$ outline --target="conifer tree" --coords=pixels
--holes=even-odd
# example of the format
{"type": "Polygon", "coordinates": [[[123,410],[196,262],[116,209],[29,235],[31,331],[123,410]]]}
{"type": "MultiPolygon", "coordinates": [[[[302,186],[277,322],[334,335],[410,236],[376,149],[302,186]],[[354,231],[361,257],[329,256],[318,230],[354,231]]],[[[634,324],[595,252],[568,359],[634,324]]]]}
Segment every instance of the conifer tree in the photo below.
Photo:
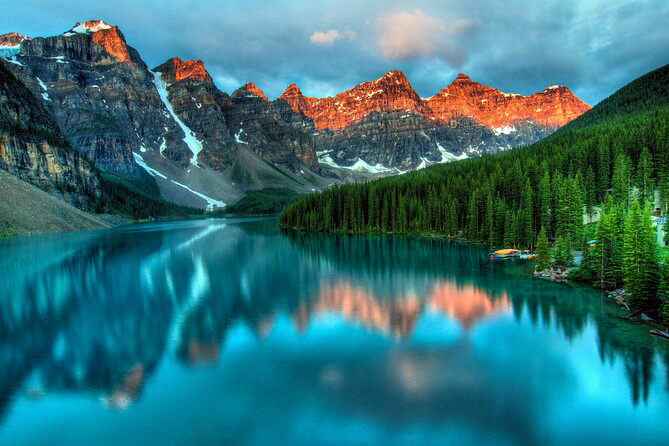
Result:
{"type": "Polygon", "coordinates": [[[550,185],[550,177],[546,169],[541,179],[539,185],[539,199],[540,212],[539,216],[540,220],[540,225],[544,228],[547,233],[550,233],[551,212],[550,205],[551,200],[550,185]]]}
{"type": "Polygon", "coordinates": [[[652,158],[648,149],[644,147],[639,160],[637,168],[637,186],[639,190],[639,198],[642,203],[652,203],[653,199],[654,188],[652,176],[653,172],[653,163],[652,158]]]}
{"type": "Polygon", "coordinates": [[[551,254],[551,250],[547,236],[545,228],[542,226],[537,239],[536,248],[537,259],[536,260],[536,270],[541,271],[545,270],[551,266],[552,262],[551,254]]]}
{"type": "Polygon", "coordinates": [[[657,260],[657,245],[655,239],[655,234],[650,217],[650,211],[647,205],[643,212],[636,200],[632,206],[626,219],[624,239],[623,273],[625,287],[632,295],[635,300],[644,300],[654,297],[657,291],[659,275],[657,260]]]}
{"type": "Polygon", "coordinates": [[[554,263],[559,266],[564,267],[570,267],[573,263],[573,256],[572,243],[568,234],[567,236],[562,236],[557,238],[554,253],[554,263]]]}
{"type": "Polygon", "coordinates": [[[631,173],[630,162],[624,153],[619,153],[617,156],[615,161],[612,182],[612,196],[616,204],[627,204],[629,201],[631,182],[631,173]]]}
{"type": "Polygon", "coordinates": [[[589,222],[592,223],[592,218],[594,210],[594,206],[597,204],[596,197],[596,186],[595,181],[594,172],[591,166],[589,166],[586,174],[585,185],[585,203],[586,213],[588,216],[589,222]]]}
{"type": "Polygon", "coordinates": [[[519,219],[519,242],[521,246],[526,247],[531,246],[534,240],[533,219],[533,197],[532,190],[529,179],[527,179],[521,193],[519,219]]]}
{"type": "Polygon", "coordinates": [[[491,191],[489,191],[487,195],[486,202],[485,216],[484,225],[486,240],[489,245],[493,246],[495,243],[494,211],[494,203],[491,191]]]}

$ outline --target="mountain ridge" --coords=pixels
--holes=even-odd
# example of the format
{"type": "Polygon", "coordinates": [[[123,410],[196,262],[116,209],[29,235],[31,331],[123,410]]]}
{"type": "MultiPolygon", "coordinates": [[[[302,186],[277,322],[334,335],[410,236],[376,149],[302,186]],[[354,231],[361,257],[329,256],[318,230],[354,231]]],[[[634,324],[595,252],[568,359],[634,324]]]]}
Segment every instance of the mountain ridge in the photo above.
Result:
{"type": "MultiPolygon", "coordinates": [[[[377,79],[362,83],[331,98],[306,98],[295,84],[289,85],[281,96],[271,101],[253,82],[246,83],[230,94],[220,91],[202,60],[183,60],[175,56],[150,70],[137,50],[128,44],[120,28],[100,20],[88,20],[57,36],[25,38],[19,44],[0,49],[5,64],[52,113],[66,138],[101,170],[125,178],[137,178],[141,169],[156,178],[162,195],[179,204],[202,206],[212,203],[235,201],[249,189],[268,187],[290,187],[299,192],[318,190],[338,182],[362,180],[372,176],[394,174],[434,164],[488,154],[535,141],[553,132],[565,119],[538,123],[516,110],[512,124],[494,128],[471,103],[481,98],[462,100],[470,109],[462,110],[441,97],[421,98],[401,71],[393,69],[377,79]]],[[[499,92],[460,74],[453,83],[467,83],[479,90],[499,92]]],[[[0,36],[0,41],[15,43],[23,36],[13,35],[0,36]]],[[[561,92],[546,89],[541,99],[561,92]]]]}

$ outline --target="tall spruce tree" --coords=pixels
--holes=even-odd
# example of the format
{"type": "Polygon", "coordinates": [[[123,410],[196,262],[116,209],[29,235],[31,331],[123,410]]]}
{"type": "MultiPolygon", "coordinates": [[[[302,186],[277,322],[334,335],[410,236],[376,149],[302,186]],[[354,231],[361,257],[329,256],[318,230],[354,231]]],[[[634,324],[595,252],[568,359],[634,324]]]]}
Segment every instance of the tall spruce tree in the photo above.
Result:
{"type": "Polygon", "coordinates": [[[635,300],[646,300],[655,296],[657,292],[659,275],[659,269],[657,261],[657,245],[655,239],[655,231],[652,225],[649,205],[642,210],[636,200],[632,205],[626,219],[624,241],[623,274],[625,287],[632,295],[635,300]]]}
{"type": "Polygon", "coordinates": [[[545,228],[542,226],[538,235],[536,246],[536,252],[537,256],[536,263],[536,270],[541,271],[545,270],[551,266],[552,262],[551,250],[549,242],[547,236],[545,228]]]}
{"type": "Polygon", "coordinates": [[[636,181],[639,192],[639,198],[643,204],[648,203],[652,204],[654,191],[653,178],[653,161],[650,153],[646,147],[643,148],[637,167],[637,174],[636,181]]]}

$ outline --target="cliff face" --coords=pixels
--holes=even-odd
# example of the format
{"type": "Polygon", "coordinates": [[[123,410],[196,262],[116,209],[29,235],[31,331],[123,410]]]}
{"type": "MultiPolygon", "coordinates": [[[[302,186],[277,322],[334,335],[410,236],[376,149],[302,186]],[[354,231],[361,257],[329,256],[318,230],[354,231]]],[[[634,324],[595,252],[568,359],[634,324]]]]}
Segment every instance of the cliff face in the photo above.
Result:
{"type": "Polygon", "coordinates": [[[29,40],[30,38],[26,36],[16,32],[11,32],[6,34],[0,35],[0,47],[13,47],[18,46],[25,40],[29,40]]]}
{"type": "MultiPolygon", "coordinates": [[[[233,200],[249,189],[270,186],[290,187],[301,192],[315,190],[339,181],[399,173],[433,164],[487,154],[537,141],[589,109],[565,87],[553,86],[530,96],[510,94],[476,83],[461,73],[453,83],[428,99],[420,98],[401,71],[391,71],[375,81],[365,82],[333,97],[319,98],[307,97],[292,83],[277,100],[271,100],[254,83],[248,83],[229,95],[218,89],[202,61],[172,58],[150,71],[136,50],[128,45],[119,28],[99,20],[90,20],[56,36],[31,38],[13,32],[0,36],[0,62],[16,76],[52,116],[64,139],[102,170],[128,178],[137,177],[143,168],[157,179],[164,197],[182,204],[205,206],[233,200]]],[[[34,154],[47,153],[48,149],[24,146],[21,151],[34,154]]],[[[5,142],[6,146],[17,147],[28,142],[5,142]]],[[[10,164],[21,164],[15,159],[10,164]]]]}
{"type": "Polygon", "coordinates": [[[327,98],[305,98],[296,86],[291,86],[279,97],[291,105],[294,111],[302,113],[313,120],[316,129],[342,130],[372,113],[379,112],[401,111],[429,116],[429,110],[415,91],[411,87],[406,77],[399,71],[390,71],[384,76],[374,81],[362,83],[352,89],[327,98]]]}
{"type": "Polygon", "coordinates": [[[164,154],[178,163],[187,164],[189,150],[184,143],[181,130],[169,115],[155,87],[153,76],[135,50],[126,44],[124,36],[118,28],[99,21],[88,21],[75,27],[61,35],[23,41],[9,68],[43,103],[52,114],[68,140],[100,169],[127,177],[136,177],[140,168],[134,161],[132,152],[169,145],[164,154]]]}
{"type": "MultiPolygon", "coordinates": [[[[270,102],[261,90],[252,83],[247,84],[237,90],[230,96],[219,91],[206,71],[201,61],[184,61],[174,57],[152,70],[161,73],[161,78],[165,80],[169,101],[178,117],[191,129],[202,144],[202,150],[198,157],[203,164],[221,172],[233,165],[238,147],[252,151],[262,158],[296,171],[302,166],[318,167],[312,139],[309,132],[304,130],[303,125],[293,126],[284,119],[286,111],[270,102]]],[[[300,116],[295,116],[297,122],[302,123],[300,116]]],[[[295,115],[291,110],[287,110],[288,115],[295,115]]]]}
{"type": "Polygon", "coordinates": [[[306,122],[313,122],[315,128],[314,141],[321,162],[334,166],[389,173],[421,167],[434,163],[491,153],[535,142],[591,108],[575,97],[567,87],[553,86],[531,96],[503,93],[496,89],[479,84],[461,73],[450,85],[429,99],[420,98],[400,71],[391,71],[373,82],[366,82],[333,97],[325,98],[305,97],[295,84],[290,85],[276,101],[288,104],[293,111],[303,116],[306,122]]]}
{"type": "Polygon", "coordinates": [[[541,126],[554,128],[562,126],[589,110],[589,106],[578,99],[567,87],[559,86],[551,86],[538,93],[527,96],[505,93],[493,88],[476,83],[464,74],[459,74],[453,83],[426,101],[432,112],[433,117],[447,122],[451,117],[460,115],[472,117],[476,121],[489,128],[500,128],[512,126],[518,122],[525,121],[531,121],[541,126]]]}
{"type": "Polygon", "coordinates": [[[82,209],[89,209],[100,195],[98,180],[92,165],[77,152],[69,147],[60,130],[40,101],[0,63],[0,168],[20,178],[49,192],[82,209]]]}

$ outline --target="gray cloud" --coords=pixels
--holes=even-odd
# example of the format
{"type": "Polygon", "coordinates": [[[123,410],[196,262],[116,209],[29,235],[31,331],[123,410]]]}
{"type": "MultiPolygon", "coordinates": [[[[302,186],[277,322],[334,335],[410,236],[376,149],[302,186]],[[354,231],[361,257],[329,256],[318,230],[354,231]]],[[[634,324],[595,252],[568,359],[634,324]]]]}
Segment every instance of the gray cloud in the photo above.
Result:
{"type": "Polygon", "coordinates": [[[149,66],[154,66],[173,56],[202,59],[220,88],[229,92],[251,80],[272,97],[278,96],[289,83],[296,82],[306,94],[322,96],[333,94],[361,82],[379,77],[392,68],[403,70],[421,96],[429,96],[445,86],[462,70],[480,82],[511,92],[532,93],[552,84],[565,84],[588,103],[595,104],[628,81],[669,61],[669,34],[665,29],[669,19],[669,3],[665,0],[626,0],[613,2],[601,0],[510,0],[503,2],[495,0],[417,0],[410,2],[395,0],[323,0],[318,2],[290,0],[254,0],[240,1],[192,0],[161,1],[112,0],[94,3],[83,0],[1,0],[0,32],[16,31],[33,36],[53,35],[69,29],[75,21],[101,18],[120,27],[131,45],[138,49],[149,66]]]}

